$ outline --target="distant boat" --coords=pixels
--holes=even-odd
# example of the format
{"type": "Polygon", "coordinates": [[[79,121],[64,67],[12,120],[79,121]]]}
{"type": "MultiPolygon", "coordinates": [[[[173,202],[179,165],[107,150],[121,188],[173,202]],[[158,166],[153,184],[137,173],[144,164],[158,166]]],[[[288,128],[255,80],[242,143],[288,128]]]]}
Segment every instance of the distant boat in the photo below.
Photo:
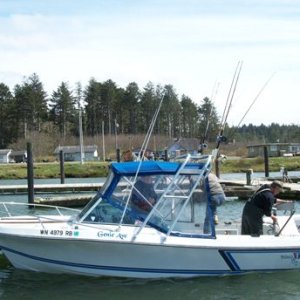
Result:
{"type": "Polygon", "coordinates": [[[213,276],[296,269],[300,269],[300,215],[294,215],[293,205],[283,207],[283,209],[291,211],[290,215],[278,216],[279,229],[274,228],[271,219],[265,218],[264,234],[258,237],[254,237],[240,234],[240,225],[238,221],[219,225],[215,227],[210,209],[210,229],[208,234],[203,231],[203,223],[210,198],[209,186],[207,178],[212,165],[213,159],[212,155],[197,157],[188,156],[180,162],[167,162],[149,161],[113,163],[107,180],[103,187],[82,211],[58,208],[53,206],[35,205],[22,211],[20,215],[14,216],[13,212],[17,207],[20,213],[20,203],[0,203],[3,215],[0,219],[0,246],[4,254],[15,268],[40,272],[77,274],[93,276],[111,276],[144,278],[213,276]],[[137,186],[137,182],[147,179],[157,197],[155,201],[150,201],[145,192],[137,186]],[[139,205],[138,196],[143,204],[139,205]]]}

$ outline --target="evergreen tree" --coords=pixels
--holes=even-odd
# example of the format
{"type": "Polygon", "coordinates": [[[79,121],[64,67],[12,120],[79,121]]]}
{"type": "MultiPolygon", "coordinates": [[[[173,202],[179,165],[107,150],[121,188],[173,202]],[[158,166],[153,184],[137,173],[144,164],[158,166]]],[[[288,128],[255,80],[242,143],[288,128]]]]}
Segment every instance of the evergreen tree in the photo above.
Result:
{"type": "Polygon", "coordinates": [[[180,102],[182,109],[182,124],[181,128],[182,134],[185,137],[189,138],[196,137],[197,135],[198,120],[197,105],[188,97],[184,95],[182,95],[181,102],[180,102]]]}
{"type": "MultiPolygon", "coordinates": [[[[158,115],[154,129],[154,133],[157,134],[164,134],[163,125],[164,125],[163,116],[164,113],[162,109],[163,108],[163,104],[158,115]]],[[[157,109],[159,105],[161,100],[164,101],[161,103],[164,103],[165,96],[165,92],[163,87],[161,85],[157,85],[155,91],[155,110],[157,109]]]]}
{"type": "Polygon", "coordinates": [[[89,83],[85,90],[84,95],[84,100],[86,104],[85,108],[86,122],[86,128],[88,135],[94,136],[102,133],[102,126],[103,116],[102,114],[103,110],[101,106],[101,84],[94,79],[92,78],[89,82],[89,83]]]}
{"type": "Polygon", "coordinates": [[[199,125],[199,136],[202,140],[204,139],[207,141],[215,141],[217,136],[220,129],[219,120],[216,109],[214,105],[211,100],[207,97],[205,97],[202,102],[202,103],[198,109],[199,125]],[[207,136],[205,138],[205,132],[207,136]],[[206,129],[208,129],[207,133],[206,129]]]}
{"type": "Polygon", "coordinates": [[[115,97],[113,103],[113,119],[116,120],[117,124],[119,125],[118,129],[118,133],[124,133],[125,131],[124,126],[125,128],[125,121],[126,117],[124,113],[126,111],[126,107],[124,99],[125,90],[122,88],[118,87],[115,91],[115,97]]]}
{"type": "Polygon", "coordinates": [[[132,83],[129,83],[125,90],[123,98],[123,103],[122,107],[124,108],[123,113],[123,127],[124,133],[135,134],[139,133],[138,132],[138,128],[137,123],[139,113],[139,107],[140,93],[138,85],[134,82],[130,82],[132,83]]]}
{"type": "Polygon", "coordinates": [[[16,120],[18,123],[18,136],[27,138],[27,131],[33,131],[35,130],[40,131],[42,122],[47,121],[48,117],[48,111],[46,93],[43,88],[43,84],[39,81],[39,77],[35,73],[28,78],[28,79],[24,81],[22,85],[16,85],[14,90],[16,107],[16,120]]]}
{"type": "Polygon", "coordinates": [[[161,112],[159,116],[160,133],[167,135],[171,138],[179,138],[181,131],[180,127],[181,123],[181,107],[179,102],[178,97],[172,85],[164,85],[164,98],[161,109],[161,112]]]}
{"type": "Polygon", "coordinates": [[[14,136],[14,132],[16,131],[14,117],[12,113],[15,108],[14,101],[13,97],[8,86],[7,87],[4,83],[0,83],[0,148],[6,148],[9,143],[13,141],[16,136],[14,136]]]}
{"type": "Polygon", "coordinates": [[[116,131],[115,124],[119,122],[118,121],[118,117],[117,112],[113,109],[116,107],[115,104],[117,101],[116,97],[117,95],[117,88],[116,83],[109,79],[103,83],[102,83],[100,88],[101,92],[101,105],[102,109],[101,118],[107,125],[108,129],[108,133],[111,134],[116,131]]]}
{"type": "MultiPolygon", "coordinates": [[[[49,112],[47,104],[47,96],[37,75],[33,74],[15,87],[12,94],[6,85],[0,83],[0,147],[8,147],[10,143],[15,142],[19,139],[27,139],[31,131],[42,131],[47,134],[52,133],[54,124],[62,136],[79,134],[78,109],[80,103],[85,109],[83,116],[83,128],[86,135],[95,136],[102,134],[102,122],[105,126],[104,134],[114,134],[118,123],[118,133],[124,133],[133,134],[146,133],[161,99],[163,98],[163,103],[154,128],[154,133],[174,138],[185,137],[199,137],[202,141],[208,125],[208,131],[205,142],[213,142],[220,131],[220,122],[213,102],[206,96],[198,107],[189,97],[182,95],[180,101],[173,85],[155,86],[149,81],[141,93],[138,86],[135,82],[129,83],[125,89],[117,87],[117,84],[110,79],[101,83],[92,78],[82,92],[81,84],[77,84],[74,98],[66,83],[62,83],[52,95],[49,105],[51,119],[53,122],[49,123],[49,112]]],[[[267,126],[263,124],[259,125],[250,124],[239,127],[226,127],[224,135],[230,140],[234,139],[238,142],[251,143],[277,143],[299,142],[300,127],[294,124],[288,125],[281,125],[277,123],[273,123],[267,126]]]]}
{"type": "Polygon", "coordinates": [[[144,91],[143,91],[141,96],[141,100],[139,103],[140,108],[139,111],[140,111],[138,124],[139,126],[138,131],[141,133],[145,133],[147,132],[152,120],[156,110],[158,108],[155,90],[154,86],[152,82],[150,82],[144,87],[144,91]]]}
{"type": "Polygon", "coordinates": [[[75,109],[76,99],[72,96],[72,92],[69,89],[67,83],[62,82],[58,89],[53,92],[50,105],[51,109],[50,114],[52,119],[54,123],[58,128],[61,135],[64,139],[69,133],[75,133],[77,126],[76,110],[75,109]]]}

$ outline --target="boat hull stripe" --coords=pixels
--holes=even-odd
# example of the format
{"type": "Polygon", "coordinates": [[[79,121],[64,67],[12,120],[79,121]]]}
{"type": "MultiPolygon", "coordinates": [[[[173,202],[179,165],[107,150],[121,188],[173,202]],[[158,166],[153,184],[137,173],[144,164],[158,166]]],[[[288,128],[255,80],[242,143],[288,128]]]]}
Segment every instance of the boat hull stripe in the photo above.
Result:
{"type": "Polygon", "coordinates": [[[207,270],[185,269],[169,269],[147,268],[120,267],[110,266],[105,266],[88,264],[78,263],[63,261],[49,259],[41,257],[35,256],[11,249],[0,245],[0,247],[5,253],[5,251],[21,256],[25,257],[25,258],[50,264],[54,264],[67,266],[77,268],[81,268],[107,271],[118,272],[144,273],[161,274],[172,274],[173,277],[180,276],[193,276],[208,275],[206,276],[213,275],[227,275],[231,274],[232,275],[242,273],[241,271],[235,272],[228,270],[207,270]]]}
{"type": "Polygon", "coordinates": [[[219,250],[219,252],[222,257],[228,266],[232,271],[236,271],[240,272],[241,270],[238,264],[233,257],[229,251],[219,250]]]}

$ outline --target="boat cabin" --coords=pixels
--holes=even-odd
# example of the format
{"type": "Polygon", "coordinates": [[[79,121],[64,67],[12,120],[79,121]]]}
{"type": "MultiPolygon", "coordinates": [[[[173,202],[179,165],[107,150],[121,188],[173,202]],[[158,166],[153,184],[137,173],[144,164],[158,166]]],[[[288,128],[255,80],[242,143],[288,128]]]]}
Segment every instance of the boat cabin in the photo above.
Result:
{"type": "Polygon", "coordinates": [[[152,161],[117,163],[111,164],[111,171],[107,181],[99,193],[83,210],[79,216],[79,221],[87,223],[97,223],[116,224],[134,226],[149,226],[169,235],[176,235],[192,237],[197,237],[201,236],[210,237],[215,237],[215,231],[209,204],[210,200],[209,187],[207,177],[211,167],[211,159],[209,158],[202,162],[193,162],[189,159],[184,162],[166,162],[152,161]],[[203,226],[205,217],[209,217],[209,227],[204,233],[203,226]]]}

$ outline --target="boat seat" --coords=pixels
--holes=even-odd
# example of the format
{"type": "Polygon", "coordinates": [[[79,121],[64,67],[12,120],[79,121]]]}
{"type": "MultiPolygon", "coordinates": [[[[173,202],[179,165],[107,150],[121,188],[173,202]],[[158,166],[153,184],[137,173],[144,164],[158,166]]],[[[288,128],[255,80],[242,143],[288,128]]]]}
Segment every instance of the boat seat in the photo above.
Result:
{"type": "MultiPolygon", "coordinates": [[[[281,233],[281,235],[299,235],[299,232],[297,226],[296,226],[294,218],[292,217],[285,226],[281,233]]],[[[290,216],[282,216],[278,217],[278,224],[280,228],[281,229],[287,221],[289,217],[290,216]]]]}
{"type": "MultiPolygon", "coordinates": [[[[285,226],[280,235],[286,236],[290,236],[299,235],[299,232],[294,219],[293,217],[287,222],[288,218],[289,220],[289,216],[282,216],[278,217],[278,226],[279,226],[277,230],[278,231],[285,226]]],[[[267,232],[271,232],[270,229],[271,229],[272,219],[269,217],[264,217],[264,227],[266,227],[264,231],[264,234],[272,234],[267,232]]]]}

